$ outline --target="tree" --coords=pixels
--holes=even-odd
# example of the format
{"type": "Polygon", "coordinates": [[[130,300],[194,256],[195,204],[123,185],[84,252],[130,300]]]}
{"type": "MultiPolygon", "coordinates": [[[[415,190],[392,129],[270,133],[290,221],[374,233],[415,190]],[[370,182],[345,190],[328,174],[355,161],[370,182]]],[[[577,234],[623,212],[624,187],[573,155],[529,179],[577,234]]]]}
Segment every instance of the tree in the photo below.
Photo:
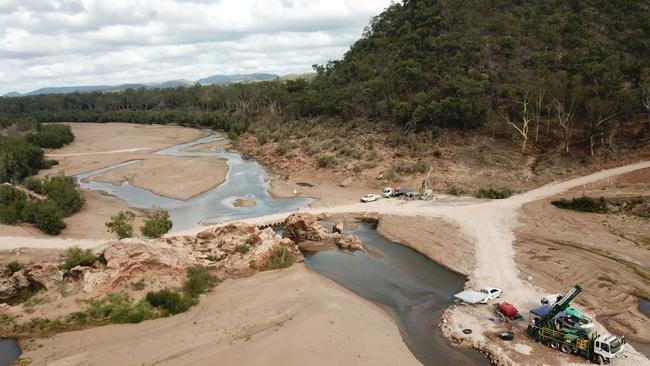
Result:
{"type": "Polygon", "coordinates": [[[650,67],[643,69],[641,76],[641,83],[640,87],[643,107],[646,109],[648,123],[650,126],[650,67]]]}
{"type": "Polygon", "coordinates": [[[159,207],[151,210],[146,214],[146,218],[144,224],[141,228],[142,234],[148,237],[153,238],[158,238],[167,233],[172,228],[173,224],[167,211],[159,207]]]}
{"type": "Polygon", "coordinates": [[[528,94],[526,94],[523,100],[516,102],[522,106],[522,113],[521,117],[522,121],[520,127],[516,124],[510,121],[509,117],[506,114],[506,122],[522,135],[523,139],[522,146],[522,153],[524,153],[527,144],[530,119],[528,115],[529,114],[528,107],[528,94]]]}
{"type": "Polygon", "coordinates": [[[47,199],[55,202],[65,216],[69,216],[78,211],[83,205],[85,200],[82,194],[78,189],[77,185],[74,178],[62,175],[58,175],[53,177],[46,177],[43,181],[43,189],[47,197],[47,199]]]}
{"type": "Polygon", "coordinates": [[[135,219],[135,215],[133,212],[126,210],[128,211],[121,211],[117,214],[111,217],[109,221],[105,223],[108,232],[115,234],[119,240],[120,239],[129,238],[133,236],[133,228],[132,223],[135,219]]]}
{"type": "Polygon", "coordinates": [[[36,211],[34,214],[34,220],[37,227],[46,234],[53,235],[59,234],[67,225],[63,222],[63,213],[58,208],[56,204],[53,201],[47,200],[42,202],[36,206],[36,211]]]}

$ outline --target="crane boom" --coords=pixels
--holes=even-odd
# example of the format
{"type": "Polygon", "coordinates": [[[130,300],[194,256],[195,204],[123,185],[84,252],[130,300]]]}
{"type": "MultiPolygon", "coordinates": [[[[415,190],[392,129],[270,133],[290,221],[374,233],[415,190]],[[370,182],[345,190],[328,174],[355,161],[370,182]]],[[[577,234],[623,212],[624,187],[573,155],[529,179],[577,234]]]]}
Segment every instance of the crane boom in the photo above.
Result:
{"type": "Polygon", "coordinates": [[[553,304],[549,310],[540,320],[540,324],[545,324],[550,321],[554,319],[556,315],[565,310],[569,306],[571,302],[582,290],[582,289],[579,285],[575,285],[563,298],[557,301],[553,304]]]}

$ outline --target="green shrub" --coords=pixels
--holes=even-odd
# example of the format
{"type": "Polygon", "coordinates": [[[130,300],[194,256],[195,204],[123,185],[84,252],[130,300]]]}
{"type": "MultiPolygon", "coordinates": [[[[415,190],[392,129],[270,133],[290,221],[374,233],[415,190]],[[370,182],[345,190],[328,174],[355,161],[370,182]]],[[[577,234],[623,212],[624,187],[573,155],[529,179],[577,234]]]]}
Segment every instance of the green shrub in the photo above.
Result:
{"type": "MultiPolygon", "coordinates": [[[[118,294],[110,294],[100,300],[92,300],[88,301],[89,305],[87,312],[88,316],[97,321],[115,323],[139,323],[146,319],[153,318],[153,310],[151,305],[148,301],[143,300],[133,305],[132,299],[126,294],[120,293],[118,294]]],[[[77,315],[77,318],[83,321],[87,319],[86,317],[77,315]]]]}
{"type": "Polygon", "coordinates": [[[584,212],[601,213],[607,213],[607,203],[606,198],[602,197],[598,198],[598,199],[582,195],[584,196],[578,198],[574,198],[570,200],[565,199],[555,200],[551,202],[554,205],[559,208],[572,210],[584,212]]]}
{"type": "Polygon", "coordinates": [[[7,182],[20,182],[26,177],[36,174],[43,165],[43,152],[40,148],[29,143],[23,139],[18,137],[8,137],[0,136],[0,183],[7,182]]]}
{"type": "Polygon", "coordinates": [[[63,215],[57,206],[53,201],[47,200],[37,204],[33,216],[34,222],[39,229],[43,232],[50,235],[57,235],[67,226],[63,221],[63,215]]]}
{"type": "Polygon", "coordinates": [[[27,177],[24,181],[23,183],[25,187],[29,190],[39,194],[45,194],[45,189],[44,191],[43,183],[41,179],[37,177],[27,177]]]}
{"type": "Polygon", "coordinates": [[[288,139],[282,139],[277,146],[276,145],[275,152],[279,155],[285,155],[291,148],[291,144],[290,144],[288,139]]]}
{"type": "Polygon", "coordinates": [[[43,181],[43,190],[47,196],[47,199],[55,202],[58,207],[65,216],[69,216],[78,211],[84,205],[84,198],[78,188],[74,178],[62,175],[51,177],[46,177],[43,181]]]}
{"type": "Polygon", "coordinates": [[[142,234],[148,237],[153,238],[158,238],[162,236],[168,232],[172,228],[173,224],[167,211],[161,208],[156,208],[149,211],[146,215],[144,226],[141,227],[142,234]]]}
{"type": "Polygon", "coordinates": [[[189,296],[184,296],[178,292],[167,289],[164,289],[159,291],[147,293],[145,300],[152,306],[160,309],[168,314],[175,315],[186,311],[196,303],[195,299],[189,296]]]}
{"type": "Polygon", "coordinates": [[[20,217],[20,214],[16,207],[12,205],[6,205],[0,204],[0,223],[8,225],[13,225],[17,224],[20,217]]]}
{"type": "Polygon", "coordinates": [[[218,282],[217,278],[210,272],[210,270],[204,267],[189,267],[187,270],[187,278],[183,286],[183,290],[185,294],[193,298],[196,298],[215,286],[218,282]]]}
{"type": "Polygon", "coordinates": [[[512,189],[504,188],[491,188],[487,189],[479,189],[477,197],[481,198],[496,199],[504,199],[510,197],[513,193],[512,189]]]}
{"type": "Polygon", "coordinates": [[[64,254],[64,262],[62,268],[66,270],[69,270],[77,266],[89,266],[99,258],[89,249],[83,250],[78,247],[70,247],[64,254]]]}
{"type": "Polygon", "coordinates": [[[261,270],[272,270],[286,268],[293,264],[293,257],[291,253],[287,248],[283,246],[273,251],[271,256],[266,264],[261,270]]]}
{"type": "Polygon", "coordinates": [[[250,246],[247,244],[241,244],[243,245],[239,245],[237,248],[238,251],[243,254],[248,253],[250,249],[250,246]]]}
{"type": "Polygon", "coordinates": [[[59,148],[70,143],[74,140],[74,136],[69,126],[60,124],[50,124],[46,125],[41,125],[39,130],[35,133],[28,134],[26,137],[27,141],[42,148],[59,148]]]}
{"type": "Polygon", "coordinates": [[[17,272],[24,268],[25,267],[24,264],[21,263],[17,261],[13,261],[9,263],[6,266],[12,274],[17,272]]]}
{"type": "Polygon", "coordinates": [[[336,165],[336,159],[334,156],[330,155],[320,155],[317,161],[320,168],[324,168],[331,167],[335,165],[336,165]]]}
{"type": "Polygon", "coordinates": [[[129,238],[133,236],[133,230],[132,223],[135,218],[135,214],[133,212],[126,210],[128,211],[121,211],[117,214],[111,217],[109,221],[105,223],[108,232],[115,234],[119,240],[120,239],[129,238]]]}

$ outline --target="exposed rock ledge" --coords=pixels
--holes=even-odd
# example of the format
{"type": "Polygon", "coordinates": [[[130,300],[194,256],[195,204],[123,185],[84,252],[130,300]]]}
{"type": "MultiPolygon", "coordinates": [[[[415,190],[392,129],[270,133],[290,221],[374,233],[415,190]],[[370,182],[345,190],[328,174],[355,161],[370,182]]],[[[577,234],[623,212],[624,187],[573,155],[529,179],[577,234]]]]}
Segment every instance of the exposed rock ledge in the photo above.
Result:
{"type": "Polygon", "coordinates": [[[334,243],[341,249],[352,251],[359,250],[365,250],[362,242],[357,237],[350,235],[345,235],[340,232],[342,228],[339,227],[339,232],[329,233],[325,227],[318,223],[317,217],[308,213],[294,213],[286,218],[284,222],[284,232],[283,236],[292,240],[298,243],[303,240],[316,241],[330,241],[334,243]]]}

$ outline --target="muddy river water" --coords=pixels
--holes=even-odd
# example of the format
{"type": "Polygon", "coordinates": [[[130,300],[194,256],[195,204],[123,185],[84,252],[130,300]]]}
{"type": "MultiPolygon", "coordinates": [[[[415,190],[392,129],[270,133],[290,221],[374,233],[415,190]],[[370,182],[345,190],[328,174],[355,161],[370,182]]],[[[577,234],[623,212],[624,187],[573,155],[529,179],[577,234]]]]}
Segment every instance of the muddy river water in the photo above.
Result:
{"type": "MultiPolygon", "coordinates": [[[[489,365],[487,359],[478,352],[453,347],[442,334],[438,326],[441,311],[449,304],[454,293],[462,289],[465,281],[463,277],[446,269],[411,249],[386,240],[376,232],[371,224],[362,224],[350,233],[356,235],[371,249],[372,256],[362,251],[351,254],[335,250],[306,254],[308,264],[315,272],[330,278],[361,296],[380,305],[393,315],[405,342],[416,357],[426,365],[489,365]]],[[[187,152],[188,147],[216,141],[217,137],[211,135],[205,138],[179,145],[157,152],[157,154],[180,156],[212,156],[226,159],[230,169],[225,183],[187,201],[166,198],[126,183],[119,186],[91,181],[94,175],[136,162],[128,162],[81,174],[77,176],[82,188],[103,191],[123,199],[132,207],[149,208],[156,205],[169,211],[174,223],[173,232],[193,228],[202,223],[221,222],[281,212],[289,212],[313,202],[310,198],[275,199],[268,194],[269,183],[265,181],[267,173],[257,162],[244,159],[240,154],[233,152],[187,152]],[[238,198],[255,199],[256,207],[234,207],[229,203],[238,198]]]]}

